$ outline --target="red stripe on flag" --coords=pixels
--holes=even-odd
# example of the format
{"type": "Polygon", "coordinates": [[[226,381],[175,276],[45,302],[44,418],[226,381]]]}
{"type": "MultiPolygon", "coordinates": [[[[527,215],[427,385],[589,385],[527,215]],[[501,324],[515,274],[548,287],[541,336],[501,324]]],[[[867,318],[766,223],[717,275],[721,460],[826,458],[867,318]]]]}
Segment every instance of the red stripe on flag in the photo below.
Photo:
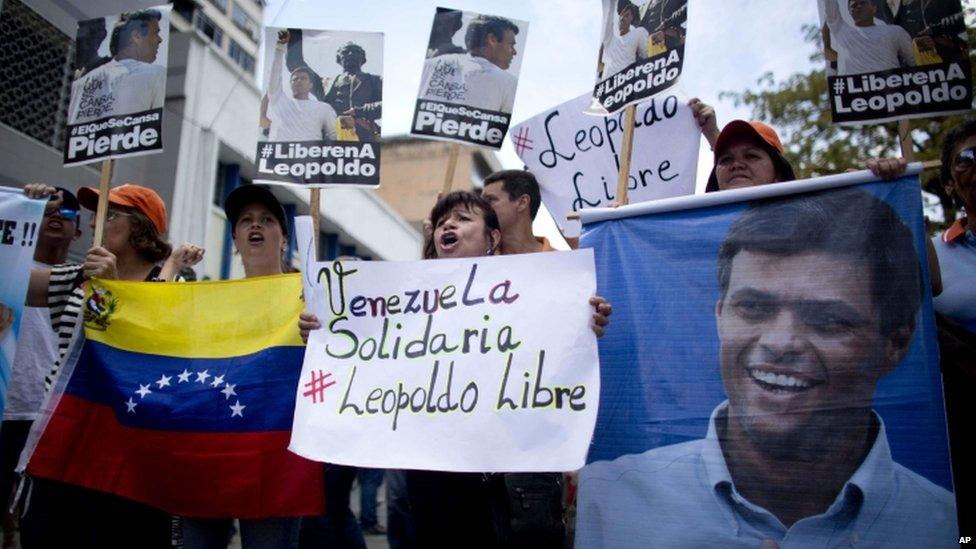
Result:
{"type": "Polygon", "coordinates": [[[48,478],[114,494],[148,504],[169,513],[181,516],[255,518],[320,515],[324,512],[322,465],[302,458],[286,450],[291,432],[283,431],[248,433],[211,433],[156,431],[125,427],[119,424],[111,408],[64,394],[27,466],[31,475],[48,478]]]}

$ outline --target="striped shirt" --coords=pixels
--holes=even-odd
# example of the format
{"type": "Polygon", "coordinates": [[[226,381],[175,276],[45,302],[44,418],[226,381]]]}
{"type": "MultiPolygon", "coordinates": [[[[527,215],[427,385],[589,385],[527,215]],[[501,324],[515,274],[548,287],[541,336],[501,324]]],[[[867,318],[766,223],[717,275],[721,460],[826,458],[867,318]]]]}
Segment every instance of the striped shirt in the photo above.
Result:
{"type": "Polygon", "coordinates": [[[62,366],[73,337],[81,325],[78,320],[81,315],[84,296],[83,283],[85,279],[83,275],[83,266],[79,264],[61,264],[51,268],[48,290],[48,306],[50,313],[52,326],[57,336],[57,358],[51,369],[44,379],[45,392],[49,391],[62,366]]]}

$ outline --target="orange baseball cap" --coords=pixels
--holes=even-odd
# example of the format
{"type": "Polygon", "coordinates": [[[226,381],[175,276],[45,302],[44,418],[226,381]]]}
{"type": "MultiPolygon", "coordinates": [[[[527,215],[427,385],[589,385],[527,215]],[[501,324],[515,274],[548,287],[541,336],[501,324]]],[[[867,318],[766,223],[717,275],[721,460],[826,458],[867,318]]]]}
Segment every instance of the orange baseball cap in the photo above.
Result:
{"type": "Polygon", "coordinates": [[[771,147],[782,155],[784,152],[784,148],[776,131],[771,127],[763,122],[757,121],[734,120],[728,123],[722,130],[716,142],[715,149],[715,157],[716,159],[727,143],[732,139],[736,137],[745,136],[755,139],[757,138],[771,147]]]}
{"type": "MultiPolygon", "coordinates": [[[[765,146],[784,181],[795,180],[795,174],[792,167],[784,156],[784,148],[776,131],[768,125],[760,121],[732,120],[722,130],[716,141],[714,149],[714,163],[717,167],[719,155],[734,138],[744,137],[757,141],[765,146]]],[[[711,192],[719,190],[716,174],[713,166],[706,188],[706,192],[711,192]]]]}
{"type": "MultiPolygon", "coordinates": [[[[133,208],[147,217],[152,223],[159,235],[167,230],[167,215],[165,205],[160,196],[153,190],[137,184],[127,183],[115,188],[111,188],[109,192],[109,204],[133,208]]],[[[97,208],[99,194],[98,189],[93,187],[82,187],[78,192],[78,199],[82,206],[94,212],[97,208]]]]}

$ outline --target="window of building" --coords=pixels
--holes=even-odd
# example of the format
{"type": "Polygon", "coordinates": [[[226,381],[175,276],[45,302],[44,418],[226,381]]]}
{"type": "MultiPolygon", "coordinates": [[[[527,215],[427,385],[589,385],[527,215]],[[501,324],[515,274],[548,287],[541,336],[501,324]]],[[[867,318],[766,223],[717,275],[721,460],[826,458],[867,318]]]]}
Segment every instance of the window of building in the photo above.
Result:
{"type": "Polygon", "coordinates": [[[0,70],[0,122],[59,150],[63,150],[65,126],[74,61],[74,42],[30,8],[18,0],[3,0],[0,12],[0,70]]]}
{"type": "Polygon", "coordinates": [[[256,41],[259,39],[260,33],[260,25],[245,12],[239,5],[235,4],[233,7],[231,18],[237,27],[247,32],[252,39],[256,41]]]}
{"type": "Polygon", "coordinates": [[[197,7],[196,3],[192,0],[173,0],[173,11],[179,14],[188,22],[193,21],[193,15],[197,7]]]}
{"type": "Polygon", "coordinates": [[[232,39],[231,38],[229,45],[229,55],[239,66],[247,72],[253,75],[255,72],[255,58],[246,52],[242,46],[232,39]]]}
{"type": "Polygon", "coordinates": [[[227,188],[227,164],[222,162],[218,162],[212,202],[213,205],[222,208],[227,192],[225,189],[227,188]]]}
{"type": "Polygon", "coordinates": [[[218,27],[214,21],[205,15],[202,11],[198,11],[196,15],[196,28],[209,38],[218,46],[222,46],[223,36],[223,31],[218,27]]]}
{"type": "Polygon", "coordinates": [[[210,0],[210,2],[219,8],[223,11],[226,12],[228,5],[229,0],[210,0]]]}

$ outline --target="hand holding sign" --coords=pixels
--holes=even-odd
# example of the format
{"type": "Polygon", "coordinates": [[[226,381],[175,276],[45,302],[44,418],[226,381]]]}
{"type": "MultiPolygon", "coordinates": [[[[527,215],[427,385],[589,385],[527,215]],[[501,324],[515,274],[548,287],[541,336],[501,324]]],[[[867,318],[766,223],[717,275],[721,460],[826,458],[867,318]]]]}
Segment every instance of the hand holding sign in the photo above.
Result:
{"type": "Polygon", "coordinates": [[[116,256],[105,248],[100,246],[90,248],[85,259],[83,272],[86,277],[91,278],[116,279],[118,276],[116,256]]]}

